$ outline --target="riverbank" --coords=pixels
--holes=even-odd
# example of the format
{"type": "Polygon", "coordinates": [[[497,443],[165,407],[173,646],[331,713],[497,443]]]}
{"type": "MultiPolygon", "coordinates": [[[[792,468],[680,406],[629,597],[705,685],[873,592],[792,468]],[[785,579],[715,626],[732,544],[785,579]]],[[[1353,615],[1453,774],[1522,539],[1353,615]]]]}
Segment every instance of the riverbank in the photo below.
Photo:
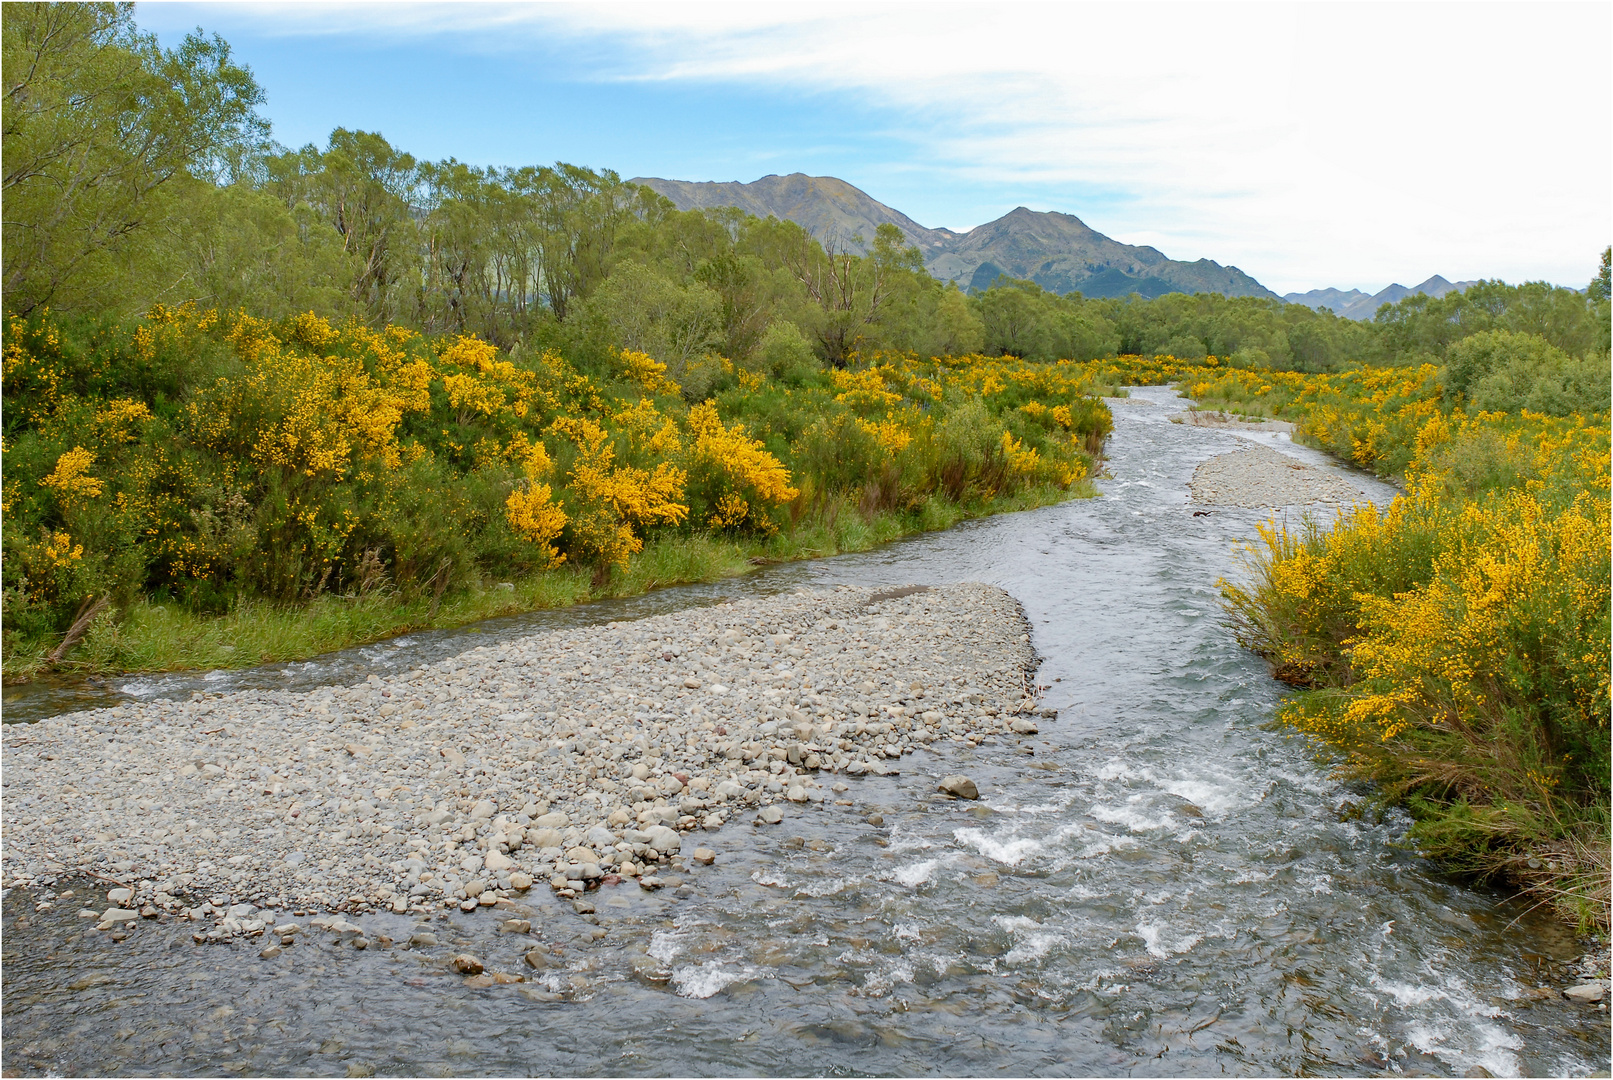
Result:
{"type": "Polygon", "coordinates": [[[845,370],[808,363],[777,372],[722,361],[687,387],[646,353],[516,347],[507,352],[471,337],[331,324],[311,313],[276,321],[185,306],[116,325],[40,315],[6,323],[6,612],[0,644],[7,679],[73,665],[79,673],[251,665],[329,651],[395,633],[723,576],[751,561],[836,555],[983,514],[1046,504],[1094,476],[1113,419],[1086,370],[1004,357],[873,355],[845,370]]]}
{"type": "Polygon", "coordinates": [[[1097,495],[1090,481],[1078,481],[1067,488],[1039,484],[983,502],[963,503],[936,496],[912,512],[876,511],[865,514],[852,506],[832,504],[768,537],[677,535],[653,538],[629,566],[597,581],[591,570],[566,564],[486,586],[452,591],[441,597],[403,597],[387,590],[354,597],[328,595],[295,606],[243,600],[225,614],[209,615],[178,604],[138,601],[122,613],[105,612],[92,623],[83,638],[53,670],[45,670],[43,649],[4,656],[5,685],[17,685],[41,678],[72,682],[112,675],[255,667],[264,664],[301,660],[418,631],[450,629],[493,618],[568,607],[597,600],[637,596],[668,586],[716,581],[748,574],[758,566],[865,551],[903,537],[948,528],[967,520],[1026,510],[1097,495]]]}
{"type": "Polygon", "coordinates": [[[77,713],[6,729],[4,886],[50,884],[65,874],[86,873],[121,884],[111,909],[85,912],[110,932],[124,932],[139,916],[191,918],[203,940],[261,931],[274,912],[295,908],[328,912],[473,910],[545,886],[568,898],[634,878],[650,889],[717,851],[693,852],[685,837],[748,818],[770,824],[838,798],[846,777],[888,774],[913,750],[943,740],[972,745],[996,735],[1034,732],[1033,655],[1019,605],[998,588],[966,585],[877,591],[851,588],[759,600],[502,642],[393,678],[302,694],[250,692],[77,713]]]}
{"type": "Polygon", "coordinates": [[[1488,412],[1442,390],[1440,368],[1362,368],[1331,375],[1213,370],[1182,376],[1182,392],[1242,415],[1285,414],[1296,421],[1295,438],[1402,484],[1405,494],[1380,513],[1344,514],[1334,522],[1272,523],[1252,552],[1253,581],[1224,589],[1240,639],[1301,693],[1283,707],[1280,722],[1327,745],[1344,776],[1373,783],[1382,802],[1406,807],[1415,819],[1408,841],[1454,871],[1509,883],[1552,907],[1582,931],[1607,932],[1613,909],[1608,807],[1608,413],[1488,412]]]}

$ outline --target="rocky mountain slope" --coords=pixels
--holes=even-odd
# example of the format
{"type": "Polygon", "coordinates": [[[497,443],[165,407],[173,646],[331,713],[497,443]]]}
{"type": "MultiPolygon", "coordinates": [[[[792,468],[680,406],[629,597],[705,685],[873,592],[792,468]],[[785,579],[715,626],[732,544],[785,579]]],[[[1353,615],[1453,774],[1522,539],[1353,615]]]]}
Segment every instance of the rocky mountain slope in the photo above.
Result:
{"type": "Polygon", "coordinates": [[[925,227],[841,179],[798,174],[770,175],[750,183],[687,182],[657,178],[635,178],[632,182],[654,189],[684,210],[735,206],[762,217],[770,215],[799,223],[822,242],[836,241],[861,250],[857,237],[869,242],[879,224],[892,223],[922,252],[931,274],[965,288],[985,288],[1001,274],[1032,281],[1059,294],[1079,291],[1088,296],[1119,296],[1134,292],[1150,297],[1172,292],[1218,292],[1231,296],[1277,296],[1241,270],[1205,259],[1194,262],[1173,261],[1153,247],[1126,245],[1095,231],[1072,215],[1020,208],[966,233],[925,227]]]}
{"type": "Polygon", "coordinates": [[[831,177],[813,177],[795,173],[786,176],[770,175],[753,182],[692,182],[654,178],[635,178],[630,182],[651,188],[671,200],[680,210],[736,207],[762,218],[773,216],[798,223],[823,243],[836,241],[862,251],[865,245],[853,241],[857,236],[870,243],[879,224],[893,224],[928,257],[931,252],[962,236],[950,230],[925,228],[902,213],[878,201],[847,182],[831,177]]]}

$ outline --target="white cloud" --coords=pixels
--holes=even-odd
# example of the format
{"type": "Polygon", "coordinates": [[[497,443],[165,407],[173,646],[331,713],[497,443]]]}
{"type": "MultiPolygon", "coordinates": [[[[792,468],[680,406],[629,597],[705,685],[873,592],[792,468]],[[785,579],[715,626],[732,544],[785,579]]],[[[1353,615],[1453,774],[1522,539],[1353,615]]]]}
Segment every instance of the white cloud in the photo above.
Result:
{"type": "MultiPolygon", "coordinates": [[[[286,33],[434,36],[454,48],[517,57],[533,40],[563,41],[588,57],[587,78],[621,82],[757,85],[804,94],[850,94],[901,116],[897,129],[912,158],[872,167],[915,167],[1003,191],[1004,211],[1018,203],[1073,212],[1119,239],[1155,244],[1173,257],[1235,263],[1276,289],[1417,282],[1427,275],[1545,278],[1581,285],[1613,231],[1608,194],[1613,175],[1613,69],[1608,49],[1613,9],[1603,4],[908,4],[880,5],[595,4],[278,6],[259,10],[265,27],[286,33]],[[1126,193],[1092,217],[1075,200],[1099,190],[1126,193]]],[[[973,225],[946,219],[946,184],[938,182],[930,207],[898,207],[928,224],[973,225]]]]}

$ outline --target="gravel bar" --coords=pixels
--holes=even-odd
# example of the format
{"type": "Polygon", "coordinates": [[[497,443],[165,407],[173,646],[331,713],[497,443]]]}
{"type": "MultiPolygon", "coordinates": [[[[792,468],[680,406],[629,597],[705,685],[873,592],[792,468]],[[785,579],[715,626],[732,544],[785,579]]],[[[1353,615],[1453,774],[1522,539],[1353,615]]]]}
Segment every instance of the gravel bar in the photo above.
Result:
{"type": "Polygon", "coordinates": [[[1361,491],[1348,481],[1259,444],[1252,444],[1245,448],[1217,456],[1199,465],[1188,484],[1194,503],[1251,508],[1268,508],[1319,503],[1335,506],[1349,506],[1367,501],[1361,491]]]}
{"type": "Polygon", "coordinates": [[[1017,602],[995,587],[970,584],[883,590],[850,587],[736,602],[601,626],[502,640],[399,676],[303,693],[252,691],[132,704],[7,726],[3,736],[3,885],[44,885],[83,872],[108,880],[113,908],[80,912],[119,936],[140,916],[179,915],[206,921],[197,939],[261,932],[275,908],[415,912],[492,907],[536,886],[577,898],[602,883],[658,887],[659,873],[716,857],[709,848],[687,852],[686,836],[746,817],[767,825],[845,792],[845,778],[894,772],[905,754],[936,741],[977,742],[995,733],[1030,734],[1038,715],[1027,623],[1017,602]]]}

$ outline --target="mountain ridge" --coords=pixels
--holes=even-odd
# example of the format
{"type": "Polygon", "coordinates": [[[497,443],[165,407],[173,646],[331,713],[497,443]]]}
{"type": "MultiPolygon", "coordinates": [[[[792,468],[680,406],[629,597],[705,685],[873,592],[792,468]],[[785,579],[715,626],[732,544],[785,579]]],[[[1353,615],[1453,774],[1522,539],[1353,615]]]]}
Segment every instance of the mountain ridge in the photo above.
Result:
{"type": "Polygon", "coordinates": [[[1369,295],[1358,289],[1343,291],[1334,288],[1316,289],[1303,293],[1288,293],[1281,298],[1288,302],[1301,304],[1319,310],[1326,309],[1341,317],[1364,321],[1372,319],[1383,303],[1396,303],[1409,296],[1424,294],[1437,299],[1453,292],[1461,292],[1478,282],[1474,281],[1451,282],[1436,273],[1424,282],[1409,288],[1395,282],[1376,293],[1369,295]]]}
{"type": "Polygon", "coordinates": [[[894,224],[923,255],[926,269],[940,280],[953,282],[966,289],[987,287],[1000,275],[1029,280],[1060,294],[1078,291],[1093,297],[1120,296],[1135,292],[1149,298],[1171,292],[1218,292],[1230,296],[1280,297],[1243,271],[1204,258],[1191,263],[1171,259],[1153,247],[1127,245],[1099,233],[1073,215],[1018,207],[1001,217],[963,233],[926,227],[839,178],[771,174],[752,182],[692,182],[640,176],[629,181],[660,193],[682,210],[734,206],[759,216],[795,221],[822,242],[835,242],[862,251],[856,237],[866,243],[880,224],[894,224]]]}

